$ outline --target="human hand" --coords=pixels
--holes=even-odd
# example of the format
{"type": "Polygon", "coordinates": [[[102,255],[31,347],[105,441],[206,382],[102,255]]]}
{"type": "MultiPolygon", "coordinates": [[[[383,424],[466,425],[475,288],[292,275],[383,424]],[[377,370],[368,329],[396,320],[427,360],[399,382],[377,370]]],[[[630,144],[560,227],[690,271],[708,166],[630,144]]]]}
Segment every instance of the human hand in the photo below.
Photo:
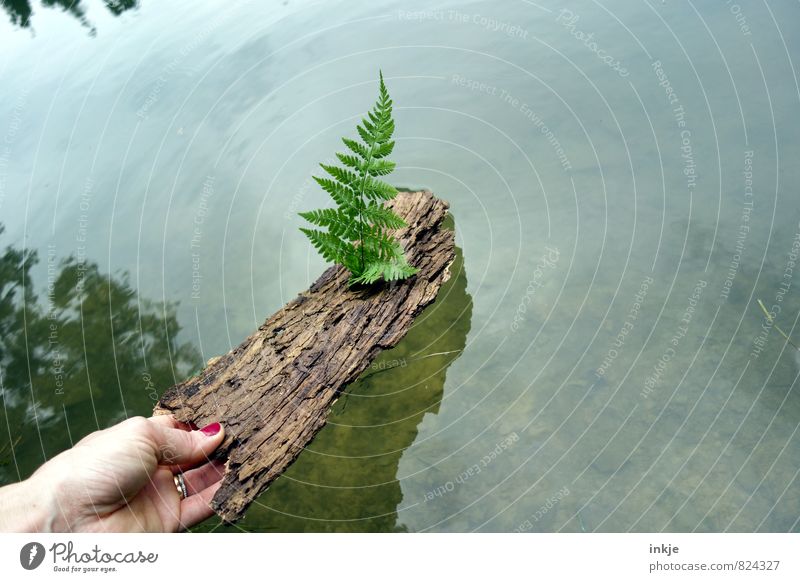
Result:
{"type": "Polygon", "coordinates": [[[0,489],[0,530],[18,531],[125,532],[143,531],[174,532],[198,523],[214,514],[208,504],[219,486],[224,462],[209,461],[208,457],[222,442],[225,432],[217,422],[199,430],[191,430],[168,414],[149,418],[134,417],[110,428],[90,434],[70,449],[49,460],[26,481],[0,489]],[[179,471],[183,472],[188,495],[184,500],[178,492],[173,477],[179,471]]]}

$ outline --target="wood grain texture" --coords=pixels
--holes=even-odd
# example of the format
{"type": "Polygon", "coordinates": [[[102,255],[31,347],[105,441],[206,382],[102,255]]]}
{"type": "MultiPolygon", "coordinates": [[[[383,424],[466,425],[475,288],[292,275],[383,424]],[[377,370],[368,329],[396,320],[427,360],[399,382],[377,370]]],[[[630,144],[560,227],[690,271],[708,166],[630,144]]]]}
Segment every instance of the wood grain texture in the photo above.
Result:
{"type": "Polygon", "coordinates": [[[249,506],[294,460],[325,424],[331,406],[345,386],[355,380],[381,351],[397,345],[422,310],[434,301],[455,256],[454,231],[441,228],[449,205],[428,192],[401,192],[388,204],[409,226],[394,232],[406,251],[409,262],[420,271],[408,280],[363,287],[347,287],[348,272],[339,265],[328,268],[312,286],[266,320],[259,329],[228,354],[212,360],[200,374],[168,389],[156,406],[155,414],[173,413],[178,420],[202,426],[217,421],[225,425],[226,437],[216,454],[228,459],[222,483],[210,505],[226,522],[238,521],[249,506]]]}

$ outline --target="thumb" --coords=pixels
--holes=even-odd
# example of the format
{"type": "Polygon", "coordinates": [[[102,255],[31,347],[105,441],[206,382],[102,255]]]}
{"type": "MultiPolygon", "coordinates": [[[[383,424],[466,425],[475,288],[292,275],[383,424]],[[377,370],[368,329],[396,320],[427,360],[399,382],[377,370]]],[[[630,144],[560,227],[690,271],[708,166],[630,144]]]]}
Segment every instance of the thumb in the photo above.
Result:
{"type": "Polygon", "coordinates": [[[156,452],[158,463],[162,465],[177,465],[194,464],[206,461],[213,451],[220,445],[224,438],[224,428],[217,422],[208,425],[199,430],[189,431],[164,425],[158,422],[148,422],[152,427],[150,433],[156,452]]]}

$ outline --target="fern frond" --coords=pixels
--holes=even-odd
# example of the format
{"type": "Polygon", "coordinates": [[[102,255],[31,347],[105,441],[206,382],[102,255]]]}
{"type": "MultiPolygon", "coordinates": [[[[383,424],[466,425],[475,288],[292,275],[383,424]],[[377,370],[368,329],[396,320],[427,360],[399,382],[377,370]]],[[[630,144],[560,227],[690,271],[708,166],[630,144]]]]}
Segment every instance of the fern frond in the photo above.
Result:
{"type": "Polygon", "coordinates": [[[380,176],[387,175],[395,169],[396,165],[395,163],[384,159],[374,159],[364,169],[372,176],[380,176]]]}
{"type": "Polygon", "coordinates": [[[374,225],[379,227],[393,229],[401,228],[406,226],[405,221],[390,209],[382,205],[379,205],[373,202],[367,205],[364,209],[362,215],[374,225]]]}
{"type": "Polygon", "coordinates": [[[300,230],[308,237],[313,245],[327,261],[334,262],[341,262],[345,256],[348,244],[333,234],[316,230],[301,228],[300,230]]]}
{"type": "Polygon", "coordinates": [[[357,174],[344,168],[327,164],[320,164],[321,167],[330,175],[340,183],[347,186],[357,193],[360,187],[361,177],[357,174]]]}
{"type": "Polygon", "coordinates": [[[366,128],[359,124],[356,129],[364,142],[369,146],[372,146],[375,142],[375,138],[371,132],[366,128]]]}
{"type": "Polygon", "coordinates": [[[388,103],[391,107],[391,100],[383,78],[382,71],[379,71],[379,102],[383,104],[388,103]]]}
{"type": "Polygon", "coordinates": [[[362,205],[363,205],[358,195],[352,189],[333,180],[314,176],[314,179],[324,191],[328,192],[340,208],[352,216],[359,213],[362,205]]]}
{"type": "Polygon", "coordinates": [[[393,103],[390,97],[381,72],[378,101],[355,128],[362,141],[346,138],[341,139],[351,153],[336,153],[337,158],[344,167],[327,164],[319,164],[331,178],[313,177],[322,189],[330,194],[337,207],[299,213],[308,222],[327,231],[300,228],[326,260],[341,264],[351,272],[351,283],[372,283],[381,278],[388,281],[406,278],[417,272],[406,260],[402,247],[387,231],[406,227],[403,219],[382,203],[396,197],[397,190],[391,185],[377,178],[390,174],[397,165],[386,158],[393,152],[395,142],[391,140],[395,127],[392,112],[393,103]]]}
{"type": "Polygon", "coordinates": [[[363,159],[367,159],[370,157],[369,148],[355,140],[347,138],[342,138],[343,143],[354,153],[358,155],[363,159]]]}
{"type": "Polygon", "coordinates": [[[387,281],[392,281],[407,278],[417,273],[419,270],[406,263],[404,256],[402,260],[396,260],[377,261],[370,263],[361,275],[352,279],[352,283],[371,284],[382,278],[387,281]]]}
{"type": "Polygon", "coordinates": [[[340,209],[335,209],[328,208],[312,211],[299,213],[299,215],[316,226],[328,228],[330,233],[338,237],[343,237],[352,241],[358,240],[359,236],[358,230],[354,224],[352,218],[340,209]]]}
{"type": "Polygon", "coordinates": [[[373,256],[378,260],[386,260],[390,259],[394,256],[399,245],[394,238],[377,225],[373,225],[365,235],[362,240],[362,246],[373,256]]]}
{"type": "Polygon", "coordinates": [[[373,158],[378,159],[384,158],[392,153],[395,143],[396,142],[390,141],[380,145],[377,149],[375,149],[372,155],[373,158]]]}
{"type": "Polygon", "coordinates": [[[395,128],[393,120],[390,120],[388,123],[381,127],[376,138],[376,142],[380,144],[386,143],[390,140],[395,128]]]}
{"type": "Polygon", "coordinates": [[[381,200],[391,200],[396,196],[397,192],[396,188],[387,183],[380,180],[368,179],[364,187],[364,193],[366,197],[372,200],[380,199],[381,200]]]}
{"type": "Polygon", "coordinates": [[[360,159],[356,156],[346,154],[336,153],[336,157],[346,166],[358,170],[361,168],[362,163],[360,159]]]}

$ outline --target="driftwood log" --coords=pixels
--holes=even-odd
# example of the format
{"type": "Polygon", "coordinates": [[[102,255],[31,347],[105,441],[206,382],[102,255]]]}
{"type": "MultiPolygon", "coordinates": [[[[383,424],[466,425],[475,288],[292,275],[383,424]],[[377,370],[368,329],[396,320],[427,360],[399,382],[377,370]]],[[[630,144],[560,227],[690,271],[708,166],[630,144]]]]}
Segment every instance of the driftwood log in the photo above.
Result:
{"type": "Polygon", "coordinates": [[[201,373],[168,389],[156,406],[155,414],[172,413],[180,421],[203,425],[217,421],[225,424],[226,437],[216,454],[227,459],[223,480],[210,505],[223,520],[233,522],[241,518],[251,502],[265,490],[291,464],[325,424],[331,407],[341,391],[364,371],[381,351],[395,346],[407,332],[418,314],[434,300],[443,282],[449,278],[449,267],[455,256],[454,231],[442,228],[449,204],[426,192],[401,192],[389,204],[409,225],[395,232],[411,264],[420,271],[408,280],[363,287],[347,287],[348,272],[341,266],[332,266],[308,289],[267,319],[255,332],[229,353],[211,361],[201,373]]]}

